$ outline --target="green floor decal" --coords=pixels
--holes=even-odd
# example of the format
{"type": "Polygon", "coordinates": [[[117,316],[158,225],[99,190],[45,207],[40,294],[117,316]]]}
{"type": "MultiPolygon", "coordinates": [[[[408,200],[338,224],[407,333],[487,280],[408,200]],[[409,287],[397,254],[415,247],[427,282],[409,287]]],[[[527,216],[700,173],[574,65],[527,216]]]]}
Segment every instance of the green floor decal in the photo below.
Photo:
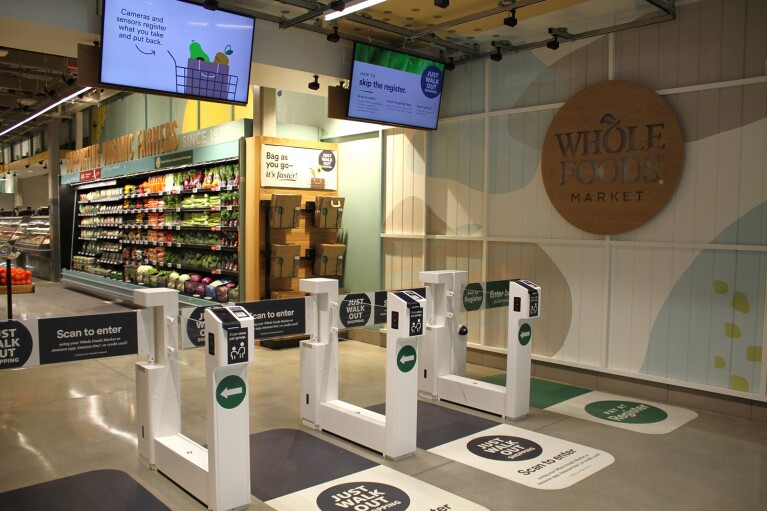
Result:
{"type": "MultiPolygon", "coordinates": [[[[531,378],[531,385],[530,406],[537,408],[544,409],[557,404],[587,393],[592,392],[590,390],[536,378],[531,378]]],[[[481,381],[502,386],[506,385],[506,374],[498,374],[479,379],[481,381]]]]}
{"type": "MultiPolygon", "coordinates": [[[[696,412],[661,403],[653,403],[642,400],[628,399],[623,397],[535,378],[531,378],[530,406],[566,415],[646,434],[663,434],[668,433],[696,417],[696,412]]],[[[506,374],[498,374],[482,378],[481,381],[502,386],[506,385],[506,374]]]]}

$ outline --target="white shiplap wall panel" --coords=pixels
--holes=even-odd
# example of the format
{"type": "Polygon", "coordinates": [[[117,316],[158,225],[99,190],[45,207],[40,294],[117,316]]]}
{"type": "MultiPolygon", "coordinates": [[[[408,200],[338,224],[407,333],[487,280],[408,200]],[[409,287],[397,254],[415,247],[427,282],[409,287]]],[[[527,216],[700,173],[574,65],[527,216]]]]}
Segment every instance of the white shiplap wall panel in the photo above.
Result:
{"type": "MultiPolygon", "coordinates": [[[[692,151],[696,151],[697,161],[697,166],[691,169],[695,177],[695,204],[694,213],[695,217],[692,242],[710,243],[716,235],[717,211],[717,191],[715,185],[719,173],[718,162],[718,145],[707,140],[697,143],[692,151]]],[[[701,128],[710,123],[716,123],[718,118],[718,93],[714,91],[706,91],[698,93],[700,115],[697,121],[701,124],[701,128]]]]}
{"type": "Polygon", "coordinates": [[[605,273],[604,269],[607,262],[605,258],[606,251],[600,246],[586,246],[581,248],[582,260],[580,276],[581,300],[573,303],[574,315],[576,311],[581,321],[578,363],[599,367],[603,365],[602,361],[605,342],[605,326],[607,319],[607,312],[604,307],[605,299],[605,273]]]}
{"type": "MultiPolygon", "coordinates": [[[[615,271],[633,272],[633,283],[631,295],[631,303],[629,313],[631,319],[630,324],[630,342],[629,367],[631,372],[638,372],[644,363],[648,347],[651,327],[651,301],[653,268],[652,263],[652,249],[635,249],[632,268],[616,268],[615,271]]],[[[619,325],[614,324],[610,328],[619,329],[619,325]]]]}
{"type": "Polygon", "coordinates": [[[387,179],[391,179],[392,208],[391,212],[392,218],[392,229],[386,233],[406,234],[404,230],[402,209],[403,189],[403,184],[405,180],[403,164],[404,158],[403,130],[393,130],[387,137],[388,142],[387,146],[391,145],[392,149],[391,160],[387,160],[386,164],[387,172],[387,179]]]}
{"type": "Polygon", "coordinates": [[[402,176],[402,190],[400,198],[403,225],[400,233],[407,234],[414,234],[414,220],[413,216],[414,210],[413,204],[414,198],[413,168],[414,160],[414,151],[412,143],[412,137],[410,133],[403,133],[402,137],[402,152],[403,156],[401,166],[398,173],[402,176]]]}
{"type": "MultiPolygon", "coordinates": [[[[711,141],[717,145],[717,159],[716,164],[718,170],[716,184],[716,191],[717,195],[715,232],[720,233],[737,220],[740,200],[739,194],[741,177],[741,164],[740,149],[741,129],[732,129],[718,135],[711,141]]],[[[724,97],[730,101],[725,101],[725,108],[736,108],[740,111],[740,104],[735,105],[736,99],[724,97]]],[[[732,235],[731,237],[722,241],[726,243],[737,243],[737,235],[732,235]]]]}
{"type": "Polygon", "coordinates": [[[610,316],[609,320],[610,348],[608,355],[608,368],[623,371],[630,371],[631,365],[631,329],[633,293],[621,293],[620,289],[632,289],[634,284],[634,273],[631,269],[635,261],[635,251],[625,248],[620,247],[612,249],[610,261],[610,277],[611,281],[610,292],[610,316]]]}
{"type": "MultiPolygon", "coordinates": [[[[574,312],[583,302],[583,290],[581,278],[584,263],[582,250],[575,250],[571,247],[563,245],[546,245],[545,249],[551,258],[563,273],[568,285],[566,289],[549,289],[542,293],[543,319],[548,325],[548,330],[562,331],[556,327],[569,318],[559,318],[553,311],[572,309],[573,313],[570,320],[569,331],[581,333],[581,315],[574,312]]],[[[578,342],[566,342],[558,349],[553,343],[549,342],[546,351],[542,353],[548,356],[556,355],[559,359],[570,362],[578,362],[580,357],[580,350],[583,339],[579,337],[578,342]]],[[[568,332],[561,332],[565,337],[568,332]]]]}
{"type": "Polygon", "coordinates": [[[427,142],[426,133],[419,131],[413,132],[413,158],[412,167],[413,179],[412,190],[413,196],[411,200],[413,217],[412,230],[413,234],[422,234],[426,232],[426,223],[424,202],[426,183],[426,159],[428,155],[427,142]]]}
{"type": "Polygon", "coordinates": [[[469,150],[471,155],[470,187],[471,191],[469,207],[469,220],[471,226],[476,226],[476,229],[472,228],[467,234],[474,235],[482,235],[486,232],[485,219],[485,209],[486,205],[485,188],[485,130],[484,126],[485,122],[483,119],[476,119],[470,122],[470,131],[469,135],[471,142],[469,150]]]}
{"type": "MultiPolygon", "coordinates": [[[[745,214],[767,197],[767,154],[767,120],[763,119],[741,128],[740,144],[738,148],[739,156],[742,172],[742,177],[739,184],[739,191],[738,216],[745,214]]],[[[738,242],[748,244],[755,244],[757,240],[757,233],[748,233],[744,232],[738,242]]]]}

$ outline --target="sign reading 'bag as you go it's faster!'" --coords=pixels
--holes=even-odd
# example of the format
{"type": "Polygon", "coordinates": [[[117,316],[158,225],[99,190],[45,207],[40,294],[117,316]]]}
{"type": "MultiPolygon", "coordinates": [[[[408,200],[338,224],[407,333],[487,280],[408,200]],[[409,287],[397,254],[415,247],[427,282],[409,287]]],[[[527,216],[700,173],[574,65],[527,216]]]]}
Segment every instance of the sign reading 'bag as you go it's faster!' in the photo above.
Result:
{"type": "Polygon", "coordinates": [[[261,186],[269,187],[326,190],[337,190],[338,185],[337,160],[337,155],[335,150],[308,148],[263,144],[261,150],[261,186]]]}

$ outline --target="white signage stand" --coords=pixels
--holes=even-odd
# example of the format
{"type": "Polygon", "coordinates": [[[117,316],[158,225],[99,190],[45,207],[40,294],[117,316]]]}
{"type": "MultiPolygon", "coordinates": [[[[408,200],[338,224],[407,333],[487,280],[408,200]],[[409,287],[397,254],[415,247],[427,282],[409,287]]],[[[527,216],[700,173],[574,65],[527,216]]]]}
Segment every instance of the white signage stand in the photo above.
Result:
{"type": "Polygon", "coordinates": [[[497,414],[506,419],[517,420],[525,417],[529,412],[530,375],[532,331],[529,320],[540,316],[540,287],[526,280],[512,280],[509,284],[509,316],[507,336],[507,383],[505,387],[464,377],[466,341],[460,339],[462,329],[454,319],[460,306],[461,287],[465,279],[465,272],[420,272],[420,279],[427,284],[427,295],[437,296],[434,308],[428,309],[426,343],[435,353],[422,359],[420,384],[419,388],[422,394],[432,398],[447,401],[497,414]],[[446,296],[440,301],[439,296],[446,296]],[[463,355],[455,353],[463,351],[463,355]]]}
{"type": "Polygon", "coordinates": [[[231,330],[226,329],[223,321],[219,321],[206,310],[207,349],[209,354],[206,361],[208,426],[208,449],[181,434],[180,385],[177,360],[178,332],[175,322],[178,312],[178,291],[158,288],[134,291],[134,304],[153,309],[154,320],[153,351],[147,362],[136,363],[138,451],[141,461],[164,474],[214,511],[223,511],[247,507],[250,503],[249,415],[247,393],[247,362],[253,358],[253,319],[244,309],[237,307],[224,308],[232,318],[237,319],[237,326],[227,323],[231,330]],[[235,347],[235,358],[225,358],[231,352],[230,343],[235,347]],[[240,349],[240,341],[245,338],[244,351],[240,349]]]}
{"type": "Polygon", "coordinates": [[[300,406],[302,422],[309,427],[330,432],[381,453],[388,458],[397,459],[414,454],[416,449],[417,391],[417,357],[418,339],[423,334],[425,299],[412,291],[388,293],[388,320],[386,366],[386,415],[376,413],[338,399],[338,281],[331,279],[316,278],[300,280],[300,290],[312,293],[315,323],[308,328],[310,340],[301,342],[301,399],[300,406]]]}

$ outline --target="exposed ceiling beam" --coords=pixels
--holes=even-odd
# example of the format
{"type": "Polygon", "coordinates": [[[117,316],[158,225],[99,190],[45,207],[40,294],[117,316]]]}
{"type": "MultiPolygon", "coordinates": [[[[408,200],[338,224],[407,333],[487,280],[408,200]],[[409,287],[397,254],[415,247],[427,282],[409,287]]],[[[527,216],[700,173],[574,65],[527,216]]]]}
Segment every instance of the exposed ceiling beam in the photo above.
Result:
{"type": "Polygon", "coordinates": [[[0,88],[13,89],[18,91],[31,92],[35,92],[40,88],[41,84],[40,80],[27,79],[19,77],[6,76],[0,75],[0,88]]]}
{"type": "MultiPolygon", "coordinates": [[[[403,37],[403,43],[419,41],[439,46],[443,48],[470,54],[477,55],[481,52],[472,47],[454,43],[440,39],[430,34],[419,35],[411,30],[358,14],[349,14],[342,19],[381,30],[390,33],[398,35],[403,37]]],[[[309,9],[313,14],[310,18],[318,16],[323,12],[329,9],[329,6],[319,6],[315,3],[304,0],[281,0],[282,3],[301,8],[309,9]],[[317,13],[318,8],[321,11],[317,13]]],[[[392,49],[398,49],[401,51],[402,48],[390,45],[377,43],[382,46],[392,49]]],[[[433,55],[428,58],[434,58],[433,55]]],[[[305,28],[306,24],[301,27],[305,28]]]]}
{"type": "MultiPolygon", "coordinates": [[[[559,35],[567,34],[566,39],[570,41],[589,38],[616,32],[650,25],[673,20],[675,16],[668,14],[657,14],[644,16],[634,21],[593,30],[577,33],[573,33],[567,32],[565,27],[554,29],[559,35]]],[[[501,53],[516,53],[544,47],[550,39],[548,38],[541,41],[520,45],[513,45],[507,41],[493,41],[492,46],[501,50],[501,53]]],[[[494,51],[475,56],[465,56],[454,61],[455,65],[466,64],[475,61],[488,58],[496,52],[494,51]]]]}
{"type": "Polygon", "coordinates": [[[544,1],[545,0],[519,0],[513,4],[500,6],[487,10],[451,20],[433,26],[413,34],[417,37],[436,32],[448,28],[499,14],[503,12],[507,12],[513,9],[518,9],[544,1]]]}
{"type": "Polygon", "coordinates": [[[675,4],[674,0],[646,0],[647,2],[664,11],[668,14],[673,16],[675,18],[676,14],[675,9],[675,4]]]}

